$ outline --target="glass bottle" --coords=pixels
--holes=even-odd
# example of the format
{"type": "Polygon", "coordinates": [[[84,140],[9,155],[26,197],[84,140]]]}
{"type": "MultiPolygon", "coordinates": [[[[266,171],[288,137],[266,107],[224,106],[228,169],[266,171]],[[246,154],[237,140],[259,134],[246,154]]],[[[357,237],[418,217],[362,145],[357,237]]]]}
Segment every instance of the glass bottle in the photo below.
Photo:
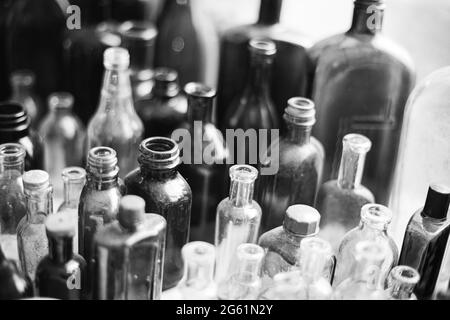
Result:
{"type": "Polygon", "coordinates": [[[429,188],[426,200],[423,207],[414,213],[408,224],[405,234],[399,260],[399,264],[409,266],[418,270],[421,276],[420,280],[416,286],[414,292],[420,300],[431,299],[435,289],[447,245],[450,232],[450,221],[447,217],[450,201],[450,190],[447,186],[436,184],[432,184],[429,188]]]}
{"type": "Polygon", "coordinates": [[[67,300],[80,300],[84,298],[83,293],[86,287],[85,270],[86,272],[86,263],[84,259],[73,252],[73,243],[76,232],[76,225],[72,216],[61,213],[57,213],[48,217],[45,224],[49,248],[48,255],[41,260],[36,271],[36,286],[39,296],[67,300]]]}
{"type": "Polygon", "coordinates": [[[215,218],[215,211],[219,203],[225,196],[226,189],[221,187],[226,179],[226,160],[228,155],[224,139],[221,133],[215,126],[212,119],[213,101],[216,95],[216,90],[199,83],[189,83],[183,88],[188,97],[188,120],[185,127],[187,131],[183,131],[183,152],[182,159],[186,160],[180,165],[179,171],[189,184],[192,190],[193,196],[192,210],[190,228],[190,239],[206,241],[214,243],[215,218]],[[189,136],[184,136],[188,132],[189,136]]]}
{"type": "Polygon", "coordinates": [[[129,172],[134,169],[137,164],[137,150],[144,131],[143,125],[134,108],[128,68],[130,60],[130,58],[127,50],[119,47],[106,49],[104,53],[104,62],[105,72],[101,96],[98,109],[90,121],[87,130],[88,150],[97,146],[107,146],[112,148],[117,152],[118,164],[121,170],[121,176],[125,176],[129,172]]]}
{"type": "Polygon", "coordinates": [[[64,92],[50,94],[48,101],[49,112],[42,121],[39,128],[39,133],[44,142],[44,148],[45,170],[50,174],[50,178],[53,184],[55,200],[63,198],[63,185],[60,181],[61,172],[65,167],[72,166],[80,166],[83,164],[85,136],[86,136],[85,129],[79,118],[72,113],[73,101],[73,97],[70,93],[64,92]]]}
{"type": "Polygon", "coordinates": [[[39,102],[38,98],[34,95],[35,76],[33,72],[29,70],[17,70],[12,72],[10,78],[10,82],[12,90],[12,95],[10,101],[16,102],[24,107],[27,113],[30,118],[31,123],[31,127],[36,128],[38,123],[43,115],[43,111],[39,102]]]}
{"type": "Polygon", "coordinates": [[[22,177],[24,170],[25,149],[21,145],[17,144],[8,143],[0,145],[0,248],[7,259],[13,260],[19,262],[19,257],[17,247],[17,227],[20,220],[26,215],[26,202],[23,187],[22,177]]]}
{"type": "Polygon", "coordinates": [[[370,190],[361,184],[361,180],[363,175],[365,158],[367,153],[371,147],[371,141],[365,136],[358,134],[347,134],[342,141],[343,146],[338,178],[324,183],[319,190],[317,198],[316,206],[321,214],[321,231],[320,236],[329,241],[336,251],[344,235],[359,224],[361,209],[365,204],[376,202],[370,190]]]}
{"type": "Polygon", "coordinates": [[[40,169],[44,169],[43,144],[42,140],[35,131],[30,128],[30,120],[23,106],[16,103],[4,102],[6,103],[0,103],[0,143],[16,143],[20,144],[24,147],[26,152],[25,163],[25,171],[40,169]]]}
{"type": "Polygon", "coordinates": [[[438,291],[436,296],[436,300],[450,300],[450,284],[449,284],[446,289],[438,291]]]}
{"type": "Polygon", "coordinates": [[[48,241],[45,231],[45,221],[48,216],[53,213],[52,188],[50,184],[48,172],[40,170],[32,170],[24,173],[23,177],[24,191],[26,198],[27,211],[25,216],[21,220],[17,228],[17,232],[18,246],[21,268],[34,282],[36,269],[39,263],[48,253],[48,241]]]}
{"type": "Polygon", "coordinates": [[[393,268],[390,273],[388,279],[388,287],[387,291],[390,300],[417,300],[417,298],[413,291],[420,279],[420,276],[416,269],[404,265],[400,265],[393,268]]]}
{"type": "Polygon", "coordinates": [[[155,214],[146,214],[145,209],[146,204],[142,198],[135,196],[124,196],[121,201],[118,216],[118,220],[108,225],[96,234],[95,239],[96,263],[96,275],[95,282],[96,298],[103,300],[160,300],[163,273],[164,252],[166,237],[166,221],[162,216],[155,214]]]}
{"type": "MultiPolygon", "coordinates": [[[[351,277],[352,267],[355,261],[355,248],[360,241],[373,241],[386,246],[383,262],[380,266],[380,275],[379,279],[384,281],[387,277],[392,267],[396,265],[398,260],[398,250],[396,244],[386,231],[392,218],[392,212],[387,207],[377,204],[365,204],[361,210],[361,219],[360,224],[345,235],[342,240],[338,250],[335,276],[333,282],[333,287],[336,287],[345,280],[351,277]]],[[[384,287],[384,284],[379,285],[384,287]]]]}
{"type": "Polygon", "coordinates": [[[218,97],[218,115],[219,123],[223,123],[224,117],[236,96],[240,94],[244,88],[250,71],[249,61],[248,42],[253,38],[259,38],[270,39],[276,43],[277,54],[274,60],[273,71],[270,87],[270,91],[277,111],[276,113],[280,120],[288,99],[297,96],[304,96],[309,97],[313,67],[307,51],[312,44],[310,40],[302,34],[284,27],[280,22],[280,16],[283,0],[261,0],[260,5],[259,18],[255,24],[240,26],[225,31],[221,38],[221,56],[219,72],[218,97]]]}
{"type": "Polygon", "coordinates": [[[0,288],[0,300],[15,300],[17,299],[33,297],[33,285],[30,279],[23,274],[19,269],[16,263],[16,261],[7,259],[7,258],[0,247],[0,278],[2,284],[0,288]]]}
{"type": "Polygon", "coordinates": [[[68,167],[62,170],[62,178],[64,185],[64,201],[59,207],[57,211],[58,212],[72,217],[72,219],[77,227],[76,226],[76,231],[73,237],[73,252],[77,254],[79,253],[78,246],[79,246],[78,239],[78,211],[81,193],[85,185],[86,181],[86,172],[83,168],[77,167],[68,167]]]}
{"type": "Polygon", "coordinates": [[[175,70],[166,68],[156,68],[154,74],[154,86],[152,90],[152,94],[150,98],[136,102],[136,109],[144,124],[145,132],[145,137],[162,136],[170,138],[172,133],[175,129],[180,128],[185,118],[187,110],[187,102],[186,98],[180,91],[178,83],[178,75],[175,70]]]}
{"type": "MultiPolygon", "coordinates": [[[[356,244],[353,249],[354,259],[350,265],[348,264],[345,266],[350,268],[349,276],[336,287],[334,294],[334,299],[339,300],[386,300],[388,296],[380,284],[385,282],[385,274],[382,269],[386,259],[389,259],[388,247],[384,244],[380,242],[370,241],[364,240],[356,244]]],[[[339,259],[338,266],[339,268],[339,259]]]]}
{"type": "Polygon", "coordinates": [[[234,165],[229,169],[230,183],[230,187],[229,196],[221,201],[217,207],[215,231],[216,261],[215,280],[218,284],[227,279],[233,270],[237,247],[243,243],[256,243],[258,237],[261,220],[262,211],[258,203],[253,198],[254,184],[259,172],[253,167],[246,165],[234,165]]]}
{"type": "Polygon", "coordinates": [[[300,270],[292,270],[278,273],[274,276],[272,285],[266,289],[262,289],[262,293],[260,295],[258,299],[261,300],[300,300],[299,290],[300,284],[301,274],[300,270]]]}
{"type": "Polygon", "coordinates": [[[248,243],[242,243],[237,248],[235,253],[236,257],[234,270],[229,270],[232,272],[227,277],[218,283],[218,296],[219,300],[256,300],[260,294],[261,286],[261,278],[260,276],[261,264],[264,257],[264,251],[259,245],[248,243]]]}
{"type": "Polygon", "coordinates": [[[140,167],[128,174],[125,180],[127,194],[139,195],[146,201],[146,212],[152,212],[163,216],[167,222],[167,242],[165,255],[164,268],[163,290],[174,287],[182,279],[184,266],[181,251],[182,247],[188,242],[192,199],[192,193],[188,184],[178,172],[176,167],[180,164],[179,148],[176,142],[168,138],[160,137],[154,137],[143,140],[139,148],[139,161],[140,167]]]}
{"type": "Polygon", "coordinates": [[[6,35],[8,31],[6,25],[7,21],[7,17],[10,9],[13,2],[12,0],[1,0],[0,3],[0,101],[7,99],[10,94],[10,89],[9,81],[8,77],[9,75],[7,70],[8,66],[6,58],[6,35]]]}
{"type": "Polygon", "coordinates": [[[409,94],[414,84],[415,79],[412,60],[406,52],[384,36],[381,32],[385,6],[385,0],[355,0],[352,26],[346,33],[333,36],[317,43],[309,52],[315,66],[312,99],[317,105],[317,124],[312,132],[324,146],[327,157],[324,169],[324,180],[334,179],[337,175],[339,159],[333,156],[339,153],[340,145],[336,143],[350,132],[362,134],[368,137],[372,142],[372,156],[368,159],[363,179],[364,184],[373,192],[378,203],[387,204],[398,149],[404,109],[409,94]]]}
{"type": "Polygon", "coordinates": [[[275,228],[282,224],[285,212],[288,206],[295,204],[302,204],[313,206],[321,179],[321,175],[324,158],[323,147],[311,134],[311,129],[315,122],[315,113],[314,102],[305,98],[296,97],[289,99],[283,117],[287,127],[287,133],[280,139],[272,143],[278,145],[279,154],[275,160],[269,158],[262,163],[262,167],[271,167],[274,161],[278,162],[278,171],[272,175],[261,175],[258,199],[265,214],[263,218],[263,232],[275,228]]]}

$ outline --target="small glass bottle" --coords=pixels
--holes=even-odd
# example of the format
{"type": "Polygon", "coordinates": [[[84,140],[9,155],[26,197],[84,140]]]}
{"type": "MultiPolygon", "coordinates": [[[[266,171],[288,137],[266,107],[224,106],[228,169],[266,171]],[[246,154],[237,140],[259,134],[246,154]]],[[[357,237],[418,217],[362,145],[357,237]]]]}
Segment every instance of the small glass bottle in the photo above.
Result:
{"type": "Polygon", "coordinates": [[[420,279],[420,276],[416,269],[404,265],[400,265],[393,268],[390,273],[388,279],[388,287],[387,291],[390,300],[417,300],[417,298],[413,291],[420,279]]]}
{"type": "Polygon", "coordinates": [[[17,229],[18,247],[21,266],[22,269],[34,282],[36,269],[39,263],[48,253],[48,241],[45,230],[45,220],[47,216],[53,213],[52,186],[50,185],[49,176],[45,171],[37,170],[32,170],[27,172],[23,176],[24,191],[26,198],[27,208],[27,212],[20,222],[17,229]]]}
{"type": "Polygon", "coordinates": [[[25,276],[19,269],[16,263],[16,261],[8,259],[0,247],[0,277],[1,281],[0,292],[0,300],[13,300],[33,297],[33,286],[32,282],[29,277],[25,276]]]}
{"type": "Polygon", "coordinates": [[[136,109],[144,124],[146,138],[156,136],[171,137],[172,132],[176,129],[181,127],[185,118],[187,110],[187,102],[186,98],[180,91],[178,83],[178,75],[175,70],[166,68],[156,68],[154,74],[154,85],[151,97],[137,102],[136,109]]]}
{"type": "Polygon", "coordinates": [[[227,279],[233,270],[237,247],[243,243],[256,243],[260,227],[262,211],[258,203],[253,198],[254,184],[259,172],[253,167],[246,165],[235,165],[230,168],[229,173],[231,179],[229,196],[221,201],[217,207],[215,234],[216,259],[215,282],[219,283],[227,279]]]}
{"type": "Polygon", "coordinates": [[[23,187],[22,177],[24,170],[25,149],[19,144],[8,143],[0,145],[0,247],[7,259],[10,259],[19,262],[19,257],[17,247],[17,227],[20,221],[26,214],[26,202],[23,187]]]}
{"type": "Polygon", "coordinates": [[[418,270],[421,276],[420,280],[416,286],[414,292],[420,300],[431,299],[437,283],[450,232],[450,221],[447,217],[450,201],[450,188],[446,186],[437,184],[432,184],[429,188],[425,204],[422,208],[415,212],[408,224],[405,234],[399,260],[399,264],[409,266],[418,270]]]}
{"type": "MultiPolygon", "coordinates": [[[[392,238],[388,235],[387,230],[389,224],[392,218],[392,212],[387,207],[377,204],[365,204],[361,210],[361,219],[360,224],[345,235],[339,247],[337,258],[335,276],[333,282],[333,287],[337,286],[346,279],[350,278],[352,271],[352,266],[355,261],[355,248],[360,241],[373,241],[386,246],[383,262],[380,266],[380,270],[381,274],[379,279],[384,281],[387,277],[392,267],[396,265],[398,260],[398,250],[396,245],[392,238]]],[[[379,285],[384,286],[384,283],[379,285]]]]}
{"type": "Polygon", "coordinates": [[[261,286],[261,279],[260,274],[262,261],[264,257],[264,250],[256,244],[244,243],[238,246],[236,252],[235,251],[236,261],[234,259],[235,267],[227,277],[218,283],[218,296],[219,300],[256,300],[260,294],[261,286]]]}
{"type": "MultiPolygon", "coordinates": [[[[385,282],[385,274],[383,270],[384,261],[389,258],[388,248],[385,244],[378,242],[364,240],[356,244],[353,249],[354,260],[351,265],[346,264],[346,267],[349,268],[349,276],[336,287],[334,294],[334,299],[339,300],[386,300],[388,296],[380,284],[385,282]]],[[[338,266],[339,268],[339,259],[338,266]]]]}
{"type": "Polygon", "coordinates": [[[320,236],[329,241],[336,251],[344,235],[359,224],[361,208],[366,204],[375,202],[374,196],[369,189],[361,185],[361,181],[363,173],[366,154],[371,149],[371,143],[369,139],[362,135],[358,134],[349,134],[344,137],[342,142],[343,148],[338,178],[327,182],[322,185],[318,193],[316,206],[321,214],[321,229],[320,236]]]}
{"type": "Polygon", "coordinates": [[[85,276],[86,264],[85,260],[80,256],[73,253],[73,242],[77,227],[72,216],[61,213],[57,213],[48,217],[45,223],[49,247],[48,255],[41,260],[36,271],[36,286],[39,296],[67,300],[80,300],[84,298],[83,293],[86,288],[85,276]]]}
{"type": "Polygon", "coordinates": [[[73,100],[73,96],[67,92],[58,92],[49,96],[48,100],[49,112],[42,121],[39,128],[39,133],[44,142],[44,148],[45,170],[50,174],[50,178],[53,183],[55,202],[63,197],[63,185],[60,181],[60,176],[61,172],[65,167],[72,166],[81,166],[83,161],[85,146],[84,147],[86,133],[83,125],[76,115],[72,114],[73,100]]]}
{"type": "Polygon", "coordinates": [[[104,53],[104,63],[105,71],[101,96],[98,109],[90,121],[88,127],[87,132],[88,150],[97,146],[107,146],[112,148],[117,152],[118,164],[121,170],[120,175],[124,176],[135,168],[137,164],[137,150],[143,134],[143,125],[134,108],[128,66],[129,66],[130,58],[127,50],[119,47],[106,49],[104,53]]]}
{"type": "Polygon", "coordinates": [[[95,273],[95,286],[96,298],[100,300],[159,300],[161,295],[165,244],[166,238],[166,220],[158,214],[149,214],[145,212],[145,202],[142,198],[135,196],[124,196],[121,201],[118,216],[118,220],[106,226],[95,235],[95,250],[96,254],[95,273]]]}
{"type": "MultiPolygon", "coordinates": [[[[263,232],[277,227],[282,224],[287,207],[294,204],[302,204],[313,206],[321,180],[321,175],[324,158],[323,147],[310,133],[315,122],[315,112],[314,103],[306,98],[294,97],[289,100],[283,116],[287,127],[287,133],[279,140],[272,142],[278,144],[279,155],[277,155],[278,171],[272,175],[262,175],[259,182],[258,199],[264,213],[263,220],[263,232]]],[[[273,160],[268,156],[268,160],[262,162],[262,167],[271,167],[273,160]]]]}
{"type": "Polygon", "coordinates": [[[125,182],[128,194],[138,195],[144,199],[146,204],[146,211],[162,215],[167,221],[167,240],[164,267],[163,291],[176,286],[183,276],[184,269],[181,249],[188,241],[192,199],[192,193],[188,184],[177,170],[180,161],[179,148],[176,142],[168,138],[160,137],[152,137],[141,142],[139,149],[139,161],[140,167],[127,175],[125,182]]]}

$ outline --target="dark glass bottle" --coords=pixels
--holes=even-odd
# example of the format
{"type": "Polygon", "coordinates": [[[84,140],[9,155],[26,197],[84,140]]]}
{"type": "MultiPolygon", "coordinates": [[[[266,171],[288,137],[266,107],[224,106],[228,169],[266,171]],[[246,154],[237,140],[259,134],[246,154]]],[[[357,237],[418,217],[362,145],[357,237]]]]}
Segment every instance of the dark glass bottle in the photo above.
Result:
{"type": "Polygon", "coordinates": [[[160,10],[162,4],[162,0],[105,0],[101,1],[94,1],[99,2],[97,6],[101,11],[101,16],[105,19],[111,20],[119,22],[127,21],[131,20],[140,21],[149,21],[154,22],[160,10]]]}
{"type": "Polygon", "coordinates": [[[0,300],[12,300],[24,298],[33,297],[33,285],[30,279],[22,274],[17,266],[15,261],[9,260],[5,257],[1,248],[0,249],[0,284],[1,282],[0,291],[0,300]]]}
{"type": "Polygon", "coordinates": [[[30,128],[30,120],[25,110],[21,105],[15,103],[11,103],[0,103],[0,143],[19,143],[26,149],[25,167],[25,171],[36,169],[43,169],[44,165],[43,144],[41,139],[37,134],[37,133],[30,128]]]}
{"type": "Polygon", "coordinates": [[[178,74],[175,70],[166,68],[156,68],[154,74],[154,84],[151,96],[147,99],[137,101],[136,106],[136,110],[144,124],[145,132],[144,134],[146,138],[156,136],[171,137],[172,132],[176,129],[181,127],[185,119],[187,110],[187,99],[180,91],[178,80],[178,74]]]}
{"type": "Polygon", "coordinates": [[[409,266],[418,270],[421,276],[420,282],[416,285],[414,292],[419,299],[431,299],[437,282],[448,240],[450,231],[450,221],[447,217],[450,201],[450,188],[442,185],[432,184],[429,189],[424,207],[416,212],[411,218],[407,227],[399,260],[399,264],[409,266]]]}
{"type": "Polygon", "coordinates": [[[6,57],[6,38],[7,30],[6,26],[7,18],[10,8],[13,2],[12,0],[1,0],[0,3],[0,102],[8,98],[11,90],[8,79],[8,70],[7,72],[8,67],[6,57]]]}
{"type": "Polygon", "coordinates": [[[192,193],[188,184],[178,172],[176,167],[180,164],[179,148],[176,142],[168,138],[160,137],[154,137],[143,140],[139,148],[139,160],[140,167],[128,174],[125,179],[127,194],[138,195],[146,201],[146,212],[161,214],[167,221],[167,241],[164,265],[164,271],[163,290],[173,287],[179,282],[183,275],[184,268],[181,249],[188,242],[192,199],[192,193]]]}
{"type": "Polygon", "coordinates": [[[80,300],[84,298],[83,292],[86,287],[85,277],[86,263],[82,257],[73,253],[73,243],[76,230],[76,224],[72,216],[61,213],[48,216],[45,223],[49,246],[49,254],[41,260],[36,271],[36,286],[39,296],[67,300],[80,300]]]}
{"type": "Polygon", "coordinates": [[[247,46],[250,39],[255,38],[269,39],[275,42],[277,47],[277,55],[274,62],[273,71],[273,76],[271,80],[271,95],[277,110],[277,114],[280,120],[287,100],[295,96],[309,96],[309,89],[313,66],[306,51],[311,46],[311,42],[302,34],[286,29],[279,23],[282,4],[282,0],[262,0],[259,13],[259,19],[255,24],[236,27],[225,32],[221,39],[221,51],[218,92],[218,114],[219,124],[223,121],[225,115],[233,100],[244,89],[249,70],[248,61],[249,57],[247,46]]]}
{"type": "Polygon", "coordinates": [[[405,104],[414,83],[414,76],[411,60],[406,52],[380,34],[385,7],[384,0],[355,0],[355,6],[352,26],[348,32],[331,37],[316,44],[310,52],[316,68],[312,98],[318,108],[317,124],[312,132],[324,145],[327,158],[324,169],[324,179],[328,180],[337,177],[338,158],[332,159],[340,145],[336,143],[345,135],[351,132],[365,134],[372,142],[372,156],[367,163],[363,181],[368,188],[374,192],[377,202],[385,205],[388,200],[397,152],[405,104]]]}
{"type": "Polygon", "coordinates": [[[221,187],[226,179],[227,170],[226,165],[227,152],[222,134],[214,125],[212,119],[213,101],[216,95],[215,90],[200,83],[189,83],[183,88],[188,97],[188,121],[186,127],[190,136],[183,137],[183,153],[182,157],[185,161],[179,166],[179,171],[189,184],[193,194],[190,230],[190,241],[207,241],[213,244],[214,236],[216,207],[225,196],[225,188],[221,187]],[[189,142],[184,140],[190,138],[189,142]]]}
{"type": "Polygon", "coordinates": [[[278,171],[274,174],[261,175],[258,199],[264,213],[262,232],[278,227],[282,224],[286,210],[290,205],[303,204],[310,206],[314,205],[316,194],[320,183],[324,157],[323,149],[320,143],[310,134],[315,121],[315,111],[313,102],[305,98],[296,97],[288,100],[288,105],[284,112],[284,118],[287,128],[286,134],[280,139],[272,143],[277,145],[279,153],[274,155],[275,159],[269,158],[262,163],[262,168],[269,168],[277,164],[278,171]]]}

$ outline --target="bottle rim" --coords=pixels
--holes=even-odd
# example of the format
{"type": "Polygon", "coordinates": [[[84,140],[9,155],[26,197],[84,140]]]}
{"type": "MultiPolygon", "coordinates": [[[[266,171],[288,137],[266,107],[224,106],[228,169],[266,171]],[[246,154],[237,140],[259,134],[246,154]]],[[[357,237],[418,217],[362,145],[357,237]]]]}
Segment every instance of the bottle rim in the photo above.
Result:
{"type": "Polygon", "coordinates": [[[313,126],[316,121],[316,116],[315,105],[313,101],[309,99],[302,97],[293,97],[288,100],[288,104],[284,111],[284,118],[290,122],[299,125],[309,126],[313,126]]]}
{"type": "Polygon", "coordinates": [[[359,154],[365,154],[370,151],[372,144],[371,140],[362,134],[350,133],[349,134],[345,135],[342,142],[345,149],[345,147],[349,148],[352,152],[359,154]]]}
{"type": "Polygon", "coordinates": [[[208,98],[213,99],[216,95],[216,90],[204,84],[197,82],[191,82],[186,84],[184,88],[184,92],[189,96],[191,96],[197,98],[208,98]]]}
{"type": "Polygon", "coordinates": [[[45,222],[46,232],[49,237],[57,238],[74,237],[76,233],[77,222],[72,215],[65,214],[61,212],[52,214],[47,217],[45,222]]]}
{"type": "Polygon", "coordinates": [[[417,270],[409,266],[404,265],[400,265],[395,267],[391,270],[390,275],[393,279],[399,282],[412,285],[412,286],[417,284],[418,283],[420,279],[420,275],[417,270]]]}
{"type": "Polygon", "coordinates": [[[361,210],[361,221],[370,225],[380,225],[383,227],[387,225],[391,222],[392,218],[392,211],[384,205],[370,203],[363,206],[361,210]]]}
{"type": "Polygon", "coordinates": [[[80,167],[73,166],[71,167],[67,167],[63,169],[61,175],[63,179],[72,182],[81,182],[85,180],[86,178],[86,170],[80,167]]]}
{"type": "Polygon", "coordinates": [[[138,160],[140,164],[150,167],[152,169],[160,169],[160,170],[176,168],[180,163],[180,153],[178,144],[172,139],[164,137],[151,137],[142,141],[139,147],[140,154],[138,160]]]}
{"type": "Polygon", "coordinates": [[[229,175],[232,181],[240,182],[245,183],[252,183],[257,179],[258,175],[259,174],[257,169],[252,166],[248,165],[233,165],[229,170],[229,175]]]}
{"type": "Polygon", "coordinates": [[[255,38],[250,40],[248,46],[251,53],[256,55],[270,57],[274,56],[277,52],[276,43],[268,39],[260,38],[255,38]]]}
{"type": "Polygon", "coordinates": [[[109,47],[111,48],[107,48],[104,52],[104,67],[107,69],[118,70],[122,71],[127,70],[130,64],[130,56],[128,50],[124,48],[120,47],[109,47]]]}
{"type": "Polygon", "coordinates": [[[17,143],[7,143],[3,144],[0,144],[0,162],[7,165],[11,165],[18,164],[24,161],[24,160],[26,153],[25,148],[21,145],[17,143]]]}

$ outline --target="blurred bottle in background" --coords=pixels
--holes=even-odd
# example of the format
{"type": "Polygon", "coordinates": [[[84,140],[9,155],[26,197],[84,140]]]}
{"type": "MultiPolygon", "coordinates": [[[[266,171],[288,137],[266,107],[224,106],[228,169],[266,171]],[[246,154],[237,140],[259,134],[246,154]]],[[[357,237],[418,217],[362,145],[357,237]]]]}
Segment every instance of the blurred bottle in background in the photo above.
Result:
{"type": "Polygon", "coordinates": [[[33,297],[33,284],[30,278],[24,275],[19,269],[16,263],[16,261],[8,259],[0,247],[0,279],[2,279],[2,285],[0,289],[0,300],[15,300],[25,298],[33,297]]]}
{"type": "Polygon", "coordinates": [[[6,35],[8,30],[6,26],[8,13],[10,9],[11,5],[14,1],[12,0],[1,0],[0,3],[0,101],[7,99],[10,95],[10,86],[8,77],[9,73],[8,68],[6,56],[6,35]]]}

